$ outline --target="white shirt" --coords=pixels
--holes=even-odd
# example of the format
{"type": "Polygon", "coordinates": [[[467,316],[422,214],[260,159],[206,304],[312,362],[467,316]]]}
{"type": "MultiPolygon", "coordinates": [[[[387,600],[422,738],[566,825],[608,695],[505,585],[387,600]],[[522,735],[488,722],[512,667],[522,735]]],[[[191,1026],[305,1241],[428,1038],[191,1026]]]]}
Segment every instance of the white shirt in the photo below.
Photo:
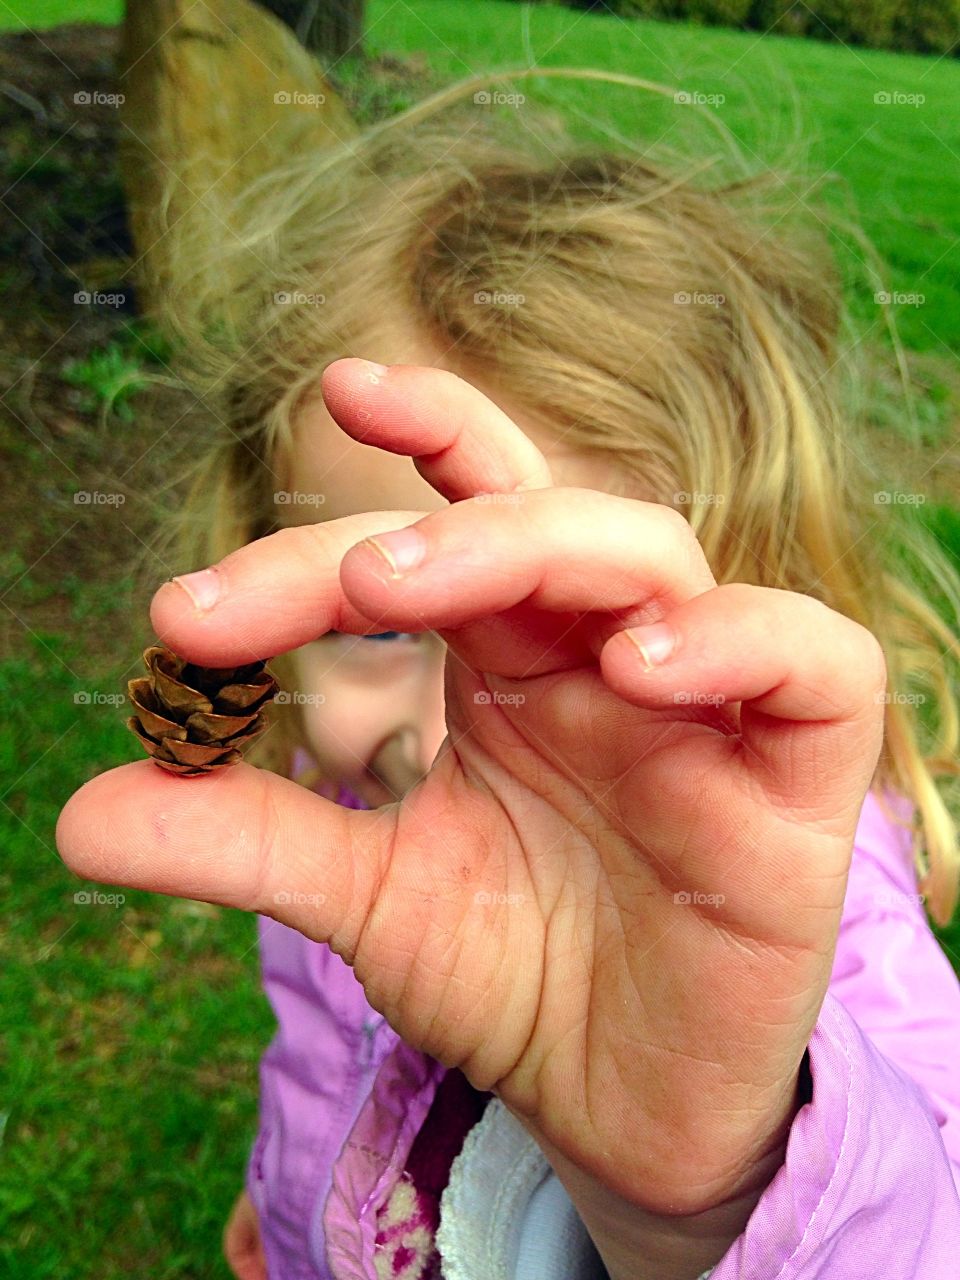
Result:
{"type": "MultiPolygon", "coordinates": [[[[449,1180],[440,1200],[440,1224],[436,1236],[444,1280],[608,1280],[606,1269],[568,1194],[536,1142],[496,1096],[489,1101],[481,1119],[468,1133],[461,1151],[452,1163],[449,1180]]],[[[698,1279],[709,1280],[712,1268],[698,1279]]]]}

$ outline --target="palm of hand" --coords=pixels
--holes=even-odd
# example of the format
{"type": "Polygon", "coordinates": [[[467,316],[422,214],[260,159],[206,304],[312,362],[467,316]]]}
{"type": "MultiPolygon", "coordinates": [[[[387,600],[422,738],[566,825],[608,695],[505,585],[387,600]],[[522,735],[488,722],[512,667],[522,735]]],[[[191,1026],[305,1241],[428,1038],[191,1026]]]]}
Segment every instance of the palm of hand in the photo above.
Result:
{"type": "MultiPolygon", "coordinates": [[[[792,818],[788,797],[765,794],[762,765],[743,744],[734,707],[694,716],[685,702],[665,712],[635,708],[611,692],[593,665],[525,680],[483,677],[448,657],[447,740],[429,775],[398,807],[388,860],[352,962],[370,998],[407,1042],[464,1071],[477,1088],[492,1089],[537,1135],[592,1175],[651,1209],[716,1200],[730,1187],[745,1153],[764,1137],[765,1110],[788,1098],[829,977],[852,837],[848,813],[818,813],[815,829],[792,818]]],[[[500,668],[522,665],[502,646],[500,668]]]]}

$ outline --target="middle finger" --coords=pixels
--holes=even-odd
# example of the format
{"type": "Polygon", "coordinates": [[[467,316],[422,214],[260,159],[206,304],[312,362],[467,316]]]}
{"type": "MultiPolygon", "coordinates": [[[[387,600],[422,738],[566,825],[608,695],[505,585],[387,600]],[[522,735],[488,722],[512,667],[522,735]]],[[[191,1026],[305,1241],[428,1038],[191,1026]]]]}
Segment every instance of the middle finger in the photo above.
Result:
{"type": "Polygon", "coordinates": [[[505,493],[549,487],[553,482],[547,459],[529,437],[488,396],[453,372],[428,366],[405,365],[377,366],[366,360],[349,358],[333,361],[323,372],[321,383],[324,401],[335,421],[353,440],[412,458],[418,473],[451,503],[483,493],[505,493]]]}

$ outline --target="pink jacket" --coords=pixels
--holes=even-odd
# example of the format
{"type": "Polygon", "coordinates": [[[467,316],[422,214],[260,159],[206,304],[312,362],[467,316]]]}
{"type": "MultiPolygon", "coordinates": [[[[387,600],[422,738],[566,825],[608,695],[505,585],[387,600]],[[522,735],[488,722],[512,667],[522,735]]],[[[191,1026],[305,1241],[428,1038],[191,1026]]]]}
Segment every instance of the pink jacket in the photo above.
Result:
{"type": "MultiPolygon", "coordinates": [[[[960,985],[926,921],[910,859],[908,833],[888,820],[871,792],[861,812],[830,987],[808,1049],[814,1097],[794,1118],[785,1161],[755,1208],[746,1228],[713,1270],[712,1280],[945,1280],[960,1274],[960,985]]],[[[248,1166],[247,1188],[259,1215],[271,1280],[375,1280],[374,1245],[376,1211],[393,1188],[445,1070],[441,1064],[406,1045],[370,1005],[352,971],[334,952],[267,918],[259,919],[264,984],[280,1026],[261,1063],[260,1128],[248,1166]]],[[[364,807],[351,793],[341,791],[339,802],[364,807]]],[[[900,799],[897,810],[906,817],[911,809],[900,799]]]]}

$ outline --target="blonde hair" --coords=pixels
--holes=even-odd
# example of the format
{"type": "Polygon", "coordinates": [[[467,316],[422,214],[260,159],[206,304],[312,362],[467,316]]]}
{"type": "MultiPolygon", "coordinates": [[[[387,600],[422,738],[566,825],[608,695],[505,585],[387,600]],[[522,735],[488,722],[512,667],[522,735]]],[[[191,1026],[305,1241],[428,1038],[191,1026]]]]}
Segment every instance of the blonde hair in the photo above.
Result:
{"type": "MultiPolygon", "coordinates": [[[[389,359],[374,345],[385,315],[417,327],[466,377],[499,389],[548,423],[565,444],[596,456],[613,455],[631,492],[680,508],[691,522],[718,582],[738,581],[808,593],[870,629],[884,646],[889,676],[885,742],[873,786],[907,795],[920,815],[912,830],[915,863],[931,914],[942,925],[954,912],[960,868],[956,823],[935,779],[957,776],[958,719],[950,672],[959,658],[959,575],[933,539],[895,503],[879,509],[874,494],[881,487],[840,347],[847,325],[837,273],[823,238],[786,213],[783,180],[769,170],[751,175],[731,140],[718,130],[719,153],[692,161],[654,159],[649,149],[578,147],[547,117],[527,114],[512,132],[456,115],[491,78],[473,76],[325,153],[279,166],[216,218],[198,226],[183,218],[169,233],[183,236],[176,285],[163,300],[164,316],[211,414],[214,440],[199,465],[185,513],[180,564],[207,564],[276,527],[275,470],[325,364],[348,353],[389,359]],[[276,294],[312,294],[315,305],[277,305],[276,294]]],[[[663,97],[673,90],[602,71],[536,72],[625,83],[663,97]]]]}

